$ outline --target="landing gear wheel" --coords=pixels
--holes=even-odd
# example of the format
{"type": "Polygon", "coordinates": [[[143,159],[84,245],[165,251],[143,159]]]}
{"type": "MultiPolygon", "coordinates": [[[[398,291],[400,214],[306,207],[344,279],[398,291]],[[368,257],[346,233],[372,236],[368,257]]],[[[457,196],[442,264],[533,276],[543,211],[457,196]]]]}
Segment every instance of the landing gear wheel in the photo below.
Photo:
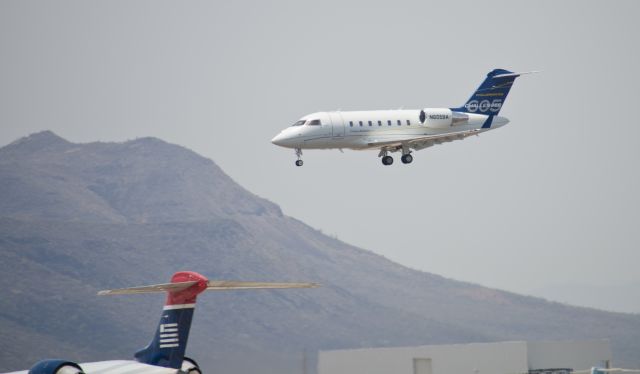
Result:
{"type": "Polygon", "coordinates": [[[401,161],[405,164],[409,164],[413,161],[413,157],[409,154],[408,154],[401,156],[401,161]]]}
{"type": "Polygon", "coordinates": [[[384,156],[383,158],[382,156],[382,161],[383,165],[389,166],[387,165],[392,165],[394,160],[393,159],[391,156],[384,156]]]}
{"type": "Polygon", "coordinates": [[[303,165],[303,162],[301,158],[302,156],[302,149],[300,148],[295,148],[295,154],[297,158],[295,165],[299,167],[303,165]]]}

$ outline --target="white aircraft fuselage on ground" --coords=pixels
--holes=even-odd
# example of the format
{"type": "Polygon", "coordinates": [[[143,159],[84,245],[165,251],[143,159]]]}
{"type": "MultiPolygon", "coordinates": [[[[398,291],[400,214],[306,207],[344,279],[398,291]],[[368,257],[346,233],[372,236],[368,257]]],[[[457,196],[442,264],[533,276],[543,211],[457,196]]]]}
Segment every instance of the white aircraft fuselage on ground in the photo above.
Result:
{"type": "Polygon", "coordinates": [[[388,153],[395,152],[402,152],[401,161],[406,164],[413,162],[412,151],[426,148],[436,144],[462,139],[504,126],[510,121],[506,117],[497,116],[515,79],[522,74],[500,69],[496,69],[491,72],[472,96],[463,106],[456,108],[430,108],[406,110],[349,111],[319,112],[307,115],[282,131],[272,139],[272,143],[279,146],[295,149],[297,157],[296,166],[302,166],[301,154],[303,149],[326,149],[379,150],[383,165],[392,165],[393,159],[388,153]]]}

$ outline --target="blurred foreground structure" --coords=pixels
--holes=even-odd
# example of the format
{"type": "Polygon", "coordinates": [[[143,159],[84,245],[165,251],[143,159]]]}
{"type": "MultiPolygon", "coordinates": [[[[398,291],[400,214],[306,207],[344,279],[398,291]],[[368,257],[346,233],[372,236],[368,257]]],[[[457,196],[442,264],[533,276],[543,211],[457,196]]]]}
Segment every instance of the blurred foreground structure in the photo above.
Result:
{"type": "Polygon", "coordinates": [[[319,353],[318,374],[346,374],[357,373],[380,374],[445,374],[449,373],[492,374],[514,374],[518,373],[541,374],[568,374],[574,371],[588,370],[592,367],[611,367],[612,354],[609,340],[597,340],[567,341],[551,341],[531,342],[521,341],[444,345],[433,345],[409,347],[323,351],[319,353]]]}

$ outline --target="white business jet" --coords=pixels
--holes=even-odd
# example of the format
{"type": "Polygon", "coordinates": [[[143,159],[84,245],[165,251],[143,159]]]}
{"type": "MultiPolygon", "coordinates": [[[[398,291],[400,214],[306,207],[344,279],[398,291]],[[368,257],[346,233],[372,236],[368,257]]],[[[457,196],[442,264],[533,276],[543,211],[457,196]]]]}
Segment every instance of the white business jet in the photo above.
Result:
{"type": "Polygon", "coordinates": [[[455,108],[430,108],[406,110],[349,111],[319,112],[307,115],[282,131],[272,139],[272,143],[279,146],[295,149],[297,166],[302,166],[303,162],[301,158],[303,149],[327,149],[378,150],[383,165],[393,165],[392,152],[402,152],[401,161],[406,165],[413,161],[412,150],[419,150],[441,143],[462,139],[504,126],[510,121],[506,118],[498,115],[513,83],[518,76],[534,72],[516,73],[501,69],[495,69],[489,73],[478,89],[463,106],[455,108]]]}

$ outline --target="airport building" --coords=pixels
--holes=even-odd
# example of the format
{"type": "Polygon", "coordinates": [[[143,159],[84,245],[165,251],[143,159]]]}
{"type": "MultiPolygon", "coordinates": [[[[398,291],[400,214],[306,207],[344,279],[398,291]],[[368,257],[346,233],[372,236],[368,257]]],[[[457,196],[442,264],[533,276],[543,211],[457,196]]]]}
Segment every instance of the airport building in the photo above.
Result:
{"type": "Polygon", "coordinates": [[[326,351],[319,352],[318,363],[318,374],[351,374],[355,373],[378,374],[566,374],[598,367],[610,368],[612,356],[609,340],[586,340],[584,341],[553,341],[531,342],[520,341],[445,345],[433,345],[410,347],[380,348],[326,351]]]}

